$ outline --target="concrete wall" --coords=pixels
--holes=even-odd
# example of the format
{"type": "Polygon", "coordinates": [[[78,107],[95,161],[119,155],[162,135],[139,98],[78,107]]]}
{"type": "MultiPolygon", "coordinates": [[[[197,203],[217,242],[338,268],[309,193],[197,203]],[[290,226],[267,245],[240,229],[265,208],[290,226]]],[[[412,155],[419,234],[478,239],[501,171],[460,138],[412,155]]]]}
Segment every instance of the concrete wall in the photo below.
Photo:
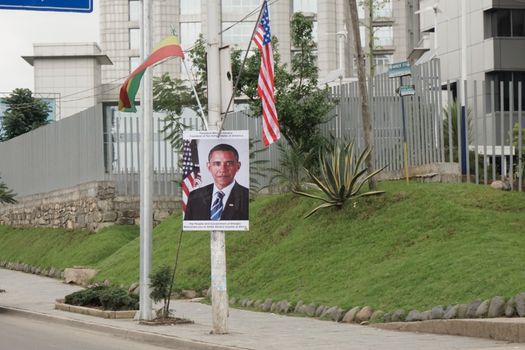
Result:
{"type": "MultiPolygon", "coordinates": [[[[18,197],[18,204],[8,205],[0,205],[0,224],[22,227],[41,227],[75,229],[84,229],[95,231],[113,224],[138,224],[139,216],[139,198],[135,196],[116,196],[114,183],[109,181],[95,181],[68,188],[30,196],[18,197]]],[[[171,197],[159,197],[154,201],[153,212],[155,225],[176,211],[180,209],[179,199],[171,197]]]]}

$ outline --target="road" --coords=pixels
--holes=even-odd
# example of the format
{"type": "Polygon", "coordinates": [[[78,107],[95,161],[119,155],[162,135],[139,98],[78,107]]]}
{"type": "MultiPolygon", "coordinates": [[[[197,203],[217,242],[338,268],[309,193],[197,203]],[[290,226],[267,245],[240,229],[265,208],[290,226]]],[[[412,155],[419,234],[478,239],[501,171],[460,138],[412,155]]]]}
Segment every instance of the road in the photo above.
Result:
{"type": "Polygon", "coordinates": [[[129,341],[106,334],[88,330],[51,323],[0,313],[0,350],[107,350],[165,350],[165,348],[158,347],[136,342],[129,341]]]}

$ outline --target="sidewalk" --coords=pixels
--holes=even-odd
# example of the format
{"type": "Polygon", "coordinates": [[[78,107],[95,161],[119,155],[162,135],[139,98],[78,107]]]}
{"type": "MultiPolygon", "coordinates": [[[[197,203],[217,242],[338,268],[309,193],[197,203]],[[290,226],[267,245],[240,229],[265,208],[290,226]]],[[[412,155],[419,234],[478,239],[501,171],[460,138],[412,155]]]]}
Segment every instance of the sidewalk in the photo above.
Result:
{"type": "Polygon", "coordinates": [[[369,349],[410,350],[483,349],[487,350],[504,349],[525,349],[525,345],[477,338],[393,331],[363,326],[344,324],[307,318],[294,317],[231,309],[228,324],[231,333],[224,335],[211,335],[211,306],[198,303],[185,301],[172,301],[176,316],[193,320],[195,324],[171,326],[147,326],[131,320],[112,320],[55,310],[53,301],[81,288],[65,284],[57,280],[10,270],[0,269],[0,288],[5,289],[7,293],[0,293],[0,318],[2,313],[13,313],[21,316],[41,319],[59,324],[66,324],[112,334],[119,337],[175,349],[279,349],[296,350],[303,349],[336,349],[365,350],[369,349]]]}

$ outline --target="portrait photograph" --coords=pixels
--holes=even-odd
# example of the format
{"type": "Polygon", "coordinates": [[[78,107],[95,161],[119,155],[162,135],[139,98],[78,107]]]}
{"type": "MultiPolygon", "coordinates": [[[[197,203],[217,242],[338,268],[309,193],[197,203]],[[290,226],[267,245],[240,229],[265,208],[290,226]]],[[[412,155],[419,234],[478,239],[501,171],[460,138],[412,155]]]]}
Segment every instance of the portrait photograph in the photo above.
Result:
{"type": "Polygon", "coordinates": [[[184,131],[183,136],[183,144],[182,167],[183,173],[182,192],[183,229],[188,231],[203,230],[244,231],[249,229],[249,134],[247,130],[239,131],[222,131],[219,137],[218,131],[184,131]]]}

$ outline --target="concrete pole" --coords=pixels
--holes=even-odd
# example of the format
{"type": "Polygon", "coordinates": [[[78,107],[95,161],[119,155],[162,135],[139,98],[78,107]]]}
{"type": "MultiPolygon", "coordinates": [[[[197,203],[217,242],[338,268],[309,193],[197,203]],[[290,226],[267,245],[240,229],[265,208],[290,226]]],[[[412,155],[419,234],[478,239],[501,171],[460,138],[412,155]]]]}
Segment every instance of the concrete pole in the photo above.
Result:
{"type": "MultiPolygon", "coordinates": [[[[221,30],[221,7],[220,0],[207,0],[208,27],[207,31],[208,41],[207,61],[208,73],[208,124],[210,130],[218,130],[220,121],[221,103],[220,62],[219,49],[221,45],[221,36],[219,33],[221,30]]],[[[227,334],[228,300],[226,277],[225,231],[211,231],[210,239],[211,259],[211,290],[213,334],[227,334]]]]}
{"type": "MultiPolygon", "coordinates": [[[[140,164],[141,168],[140,179],[141,183],[140,206],[140,285],[139,320],[150,320],[153,318],[152,311],[152,301],[150,295],[150,278],[152,259],[152,202],[153,152],[152,142],[153,138],[152,129],[153,105],[152,90],[152,80],[151,69],[147,69],[144,74],[142,84],[142,99],[141,103],[143,112],[143,117],[141,137],[141,150],[142,158],[140,164]]],[[[151,53],[151,4],[152,0],[143,0],[143,10],[142,14],[143,54],[144,59],[151,53]]]]}

